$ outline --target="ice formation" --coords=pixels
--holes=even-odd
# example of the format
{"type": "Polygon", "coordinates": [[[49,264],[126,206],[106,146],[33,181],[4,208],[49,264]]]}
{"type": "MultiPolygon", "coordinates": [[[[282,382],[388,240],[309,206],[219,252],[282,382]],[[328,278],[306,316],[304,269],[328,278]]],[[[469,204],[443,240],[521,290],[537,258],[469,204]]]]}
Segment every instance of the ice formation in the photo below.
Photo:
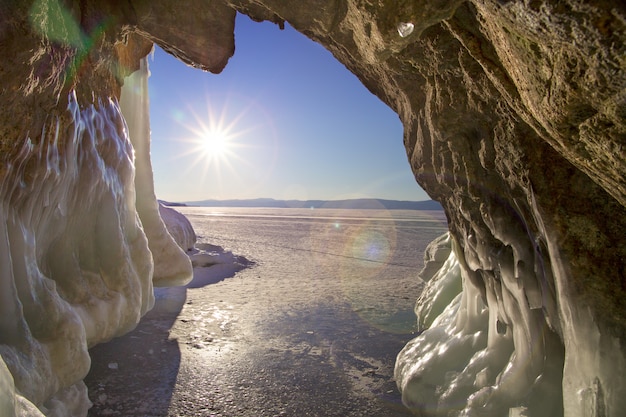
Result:
{"type": "Polygon", "coordinates": [[[164,205],[159,202],[159,212],[168,232],[183,251],[189,251],[193,249],[197,239],[195,232],[189,220],[184,215],[172,208],[164,205]]]}
{"type": "Polygon", "coordinates": [[[398,32],[401,37],[406,37],[413,33],[414,29],[414,25],[412,23],[406,22],[402,22],[397,25],[397,28],[398,32]]]}
{"type": "Polygon", "coordinates": [[[236,255],[220,246],[204,243],[200,243],[188,252],[194,269],[194,279],[186,286],[189,288],[199,288],[209,284],[218,282],[224,279],[232,276],[237,272],[254,264],[255,263],[242,256],[236,255]]]}
{"type": "MultiPolygon", "coordinates": [[[[159,204],[154,193],[153,174],[150,156],[150,130],[148,84],[149,73],[147,57],[141,60],[139,69],[125,79],[120,101],[120,108],[127,122],[130,139],[134,147],[135,155],[136,182],[142,185],[136,189],[136,207],[148,239],[149,247],[155,263],[153,283],[157,286],[166,286],[183,285],[191,280],[193,273],[191,265],[185,252],[169,233],[160,215],[159,204]]],[[[187,240],[185,250],[193,246],[187,240]]],[[[187,224],[187,234],[191,225],[187,224]]]]}
{"type": "Polygon", "coordinates": [[[600,366],[600,354],[610,355],[617,367],[623,364],[623,355],[604,348],[603,343],[617,343],[609,337],[601,335],[591,322],[578,317],[573,337],[565,336],[565,345],[573,350],[567,356],[560,338],[544,313],[541,297],[535,304],[522,283],[524,278],[504,256],[496,270],[499,276],[492,280],[485,280],[486,289],[474,276],[466,257],[449,233],[431,243],[425,254],[426,265],[420,276],[427,284],[415,307],[420,327],[425,330],[401,351],[396,362],[395,376],[405,404],[420,416],[488,416],[519,415],[537,417],[566,416],[595,417],[610,415],[623,407],[624,399],[615,397],[607,398],[601,387],[607,384],[620,391],[624,383],[619,376],[600,366]],[[598,347],[594,353],[588,350],[589,344],[598,347]],[[584,341],[578,339],[584,331],[584,341]],[[611,408],[608,412],[604,404],[609,404],[611,408]]]}
{"type": "Polygon", "coordinates": [[[434,321],[462,290],[459,261],[451,250],[452,244],[450,234],[446,233],[430,243],[424,255],[424,268],[419,275],[420,279],[427,283],[414,309],[418,319],[418,330],[424,330],[432,326],[434,321]]]}
{"type": "Polygon", "coordinates": [[[117,102],[113,100],[101,100],[86,106],[79,104],[74,93],[70,94],[66,111],[56,116],[50,116],[42,132],[34,132],[25,138],[16,158],[8,164],[0,190],[0,298],[0,408],[2,415],[51,416],[85,415],[90,404],[83,379],[90,367],[88,347],[129,331],[153,304],[153,254],[158,268],[167,264],[168,270],[161,277],[175,283],[187,282],[192,276],[190,260],[167,233],[158,215],[157,203],[153,196],[150,166],[146,165],[149,130],[146,130],[147,90],[144,81],[147,77],[146,59],[143,59],[138,94],[127,92],[135,85],[132,78],[125,87],[122,95],[127,114],[128,128],[117,102]],[[145,232],[155,241],[149,247],[145,232]],[[135,98],[146,105],[137,109],[135,98]],[[129,131],[137,150],[134,156],[129,131]]]}
{"type": "Polygon", "coordinates": [[[520,415],[552,417],[563,414],[561,387],[564,353],[560,339],[546,321],[541,309],[532,308],[520,280],[523,279],[511,264],[502,263],[497,269],[499,278],[486,282],[488,289],[480,286],[481,281],[472,278],[465,256],[449,233],[429,244],[425,256],[426,266],[420,277],[428,283],[416,305],[419,327],[428,328],[401,351],[396,362],[395,377],[406,405],[423,416],[500,416],[516,413],[520,415]]]}
{"type": "Polygon", "coordinates": [[[3,316],[10,319],[2,322],[0,352],[14,378],[16,391],[45,411],[67,401],[55,401],[70,390],[77,391],[80,398],[69,415],[84,415],[89,404],[82,379],[88,371],[90,362],[87,347],[128,331],[153,304],[151,256],[135,210],[132,156],[132,149],[117,102],[106,100],[82,109],[72,94],[65,114],[49,121],[40,137],[26,138],[17,160],[8,167],[10,180],[5,180],[0,191],[3,202],[0,240],[3,271],[2,276],[3,316]]]}

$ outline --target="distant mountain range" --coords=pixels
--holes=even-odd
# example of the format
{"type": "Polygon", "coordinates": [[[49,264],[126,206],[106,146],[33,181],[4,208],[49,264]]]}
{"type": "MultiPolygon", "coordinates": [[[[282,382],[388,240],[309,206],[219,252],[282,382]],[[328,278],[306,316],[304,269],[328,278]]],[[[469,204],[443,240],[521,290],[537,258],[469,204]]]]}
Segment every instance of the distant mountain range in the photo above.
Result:
{"type": "Polygon", "coordinates": [[[220,207],[258,207],[281,208],[321,208],[344,209],[377,209],[400,210],[442,210],[441,204],[433,200],[421,201],[405,201],[378,199],[366,199],[326,200],[279,200],[268,198],[257,198],[259,199],[231,200],[207,200],[179,203],[174,203],[162,201],[164,205],[178,206],[182,205],[191,206],[220,207]]]}

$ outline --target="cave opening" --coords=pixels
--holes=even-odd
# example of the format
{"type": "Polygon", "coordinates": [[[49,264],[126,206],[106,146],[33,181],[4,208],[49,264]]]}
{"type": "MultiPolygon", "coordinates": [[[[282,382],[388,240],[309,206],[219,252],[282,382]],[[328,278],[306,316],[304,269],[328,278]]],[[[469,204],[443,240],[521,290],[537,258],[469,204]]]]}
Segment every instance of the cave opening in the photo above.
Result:
{"type": "Polygon", "coordinates": [[[361,82],[325,49],[287,25],[281,30],[271,22],[255,22],[240,13],[236,21],[236,51],[224,70],[218,75],[204,73],[188,66],[157,48],[154,58],[150,60],[151,146],[156,196],[167,201],[196,201],[208,199],[238,199],[265,198],[306,200],[310,199],[333,200],[349,198],[375,198],[416,201],[429,200],[428,196],[417,184],[410,168],[402,142],[403,128],[397,114],[366,89],[361,82]],[[218,158],[202,145],[208,130],[228,129],[229,145],[218,158]]]}
{"type": "MultiPolygon", "coordinates": [[[[401,116],[405,129],[405,145],[415,177],[446,207],[456,265],[469,289],[462,292],[456,315],[448,303],[441,321],[405,346],[395,369],[405,404],[448,415],[450,403],[466,408],[461,413],[528,415],[612,415],[626,408],[621,369],[625,368],[623,288],[624,228],[622,143],[624,129],[623,98],[623,10],[603,2],[589,2],[582,13],[575,7],[530,7],[524,2],[403,2],[343,1],[295,2],[253,1],[197,1],[197,7],[175,8],[172,2],[76,2],[42,0],[7,3],[1,34],[5,57],[2,73],[3,123],[2,243],[5,333],[0,364],[0,410],[61,415],[86,415],[89,403],[83,378],[91,364],[86,348],[125,333],[152,307],[155,276],[177,248],[185,267],[171,273],[189,277],[191,268],[186,254],[174,245],[162,245],[168,234],[158,215],[150,166],[133,151],[117,101],[121,78],[140,66],[151,45],[143,36],[169,46],[182,60],[218,71],[231,53],[236,9],[260,20],[287,21],[328,48],[401,116]]],[[[313,279],[289,301],[303,314],[282,314],[285,321],[303,323],[297,338],[282,344],[301,350],[274,349],[269,357],[251,352],[240,357],[243,373],[232,373],[232,360],[217,375],[188,379],[176,414],[244,414],[235,408],[214,413],[209,399],[199,410],[188,409],[185,395],[196,389],[229,391],[220,404],[234,403],[244,393],[260,404],[258,385],[284,373],[307,393],[306,374],[294,373],[284,356],[320,360],[332,365],[369,364],[374,366],[349,368],[348,376],[379,378],[381,369],[366,360],[347,361],[337,340],[321,337],[327,327],[310,317],[368,313],[349,303],[344,310],[328,310],[307,303],[318,292],[328,265],[316,255],[328,255],[328,244],[307,261],[284,239],[281,246],[256,245],[257,254],[272,256],[282,273],[265,275],[253,268],[223,283],[236,285],[237,298],[218,291],[204,304],[183,295],[183,308],[190,303],[205,309],[175,322],[209,338],[190,341],[193,332],[163,333],[165,345],[131,354],[121,351],[103,367],[113,372],[153,364],[158,370],[173,341],[182,355],[197,351],[195,360],[229,352],[204,349],[216,340],[200,326],[212,317],[219,331],[230,329],[247,349],[280,339],[281,322],[267,320],[266,311],[275,311],[282,298],[255,286],[246,289],[239,285],[275,279],[266,290],[296,287],[280,278],[295,265],[307,265],[313,279]],[[232,319],[233,300],[248,308],[244,320],[232,319]],[[229,373],[237,376],[232,384],[210,385],[229,373]],[[262,308],[249,308],[260,293],[267,302],[262,308]],[[246,322],[252,328],[251,339],[238,332],[246,322]],[[279,333],[255,332],[262,329],[279,329],[279,333]],[[259,357],[258,366],[245,360],[259,357]]],[[[319,385],[314,393],[339,415],[350,402],[319,385]]],[[[107,393],[92,389],[107,414],[124,414],[107,393]]],[[[280,399],[272,415],[281,414],[292,397],[277,384],[270,398],[280,399]]],[[[103,377],[98,385],[128,388],[133,373],[117,384],[103,377]]],[[[206,360],[185,362],[191,375],[206,360]]],[[[213,131],[214,144],[201,152],[225,148],[213,131]]],[[[292,411],[292,415],[319,414],[310,408],[292,411]]],[[[187,173],[187,181],[197,187],[200,176],[187,173]]],[[[349,222],[338,222],[329,229],[344,230],[349,222]]],[[[345,295],[338,286],[328,299],[345,295]]],[[[168,323],[156,319],[157,328],[168,330],[168,323]]],[[[159,386],[152,397],[167,397],[159,386]]],[[[377,285],[380,295],[391,286],[377,285]]],[[[370,248],[356,243],[350,250],[370,248]]],[[[357,260],[354,252],[342,258],[357,260]]]]}
{"type": "Polygon", "coordinates": [[[92,371],[85,380],[94,405],[89,414],[96,417],[112,410],[131,414],[143,409],[158,415],[184,411],[196,415],[204,410],[245,415],[303,415],[313,407],[318,415],[408,415],[392,377],[395,356],[416,331],[413,304],[422,287],[417,275],[426,245],[447,229],[443,211],[393,214],[381,203],[373,210],[346,211],[342,209],[311,210],[303,200],[335,200],[353,198],[422,201],[429,197],[416,183],[401,145],[402,127],[397,115],[372,94],[325,50],[288,26],[280,32],[272,23],[257,23],[238,15],[238,26],[245,36],[237,36],[237,52],[222,74],[215,76],[190,68],[158,49],[150,63],[151,156],[156,197],[171,202],[190,202],[192,207],[175,207],[190,219],[199,237],[196,248],[216,261],[194,261],[194,279],[185,287],[155,288],[156,304],[133,332],[92,349],[92,371]],[[193,206],[208,197],[223,200],[269,197],[291,201],[287,212],[218,209],[207,218],[207,211],[193,206]],[[223,149],[205,148],[208,135],[224,137],[223,149]],[[142,376],[119,390],[137,366],[126,359],[142,364],[142,376]],[[249,257],[253,267],[243,269],[231,264],[248,260],[239,256],[249,257]],[[143,398],[131,405],[124,400],[128,397],[143,398]],[[257,46],[262,40],[270,46],[267,50],[257,46]],[[237,56],[251,56],[239,62],[237,56]],[[198,387],[198,381],[212,381],[198,387]]]}

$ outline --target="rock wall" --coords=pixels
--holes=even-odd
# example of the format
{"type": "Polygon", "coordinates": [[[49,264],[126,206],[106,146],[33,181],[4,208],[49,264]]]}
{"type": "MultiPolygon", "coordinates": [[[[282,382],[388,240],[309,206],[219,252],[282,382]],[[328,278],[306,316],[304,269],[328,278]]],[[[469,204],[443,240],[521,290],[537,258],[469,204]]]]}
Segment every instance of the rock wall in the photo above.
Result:
{"type": "MultiPolygon", "coordinates": [[[[424,375],[407,349],[398,358],[398,381],[407,404],[418,412],[503,415],[510,409],[544,416],[541,392],[563,398],[556,412],[571,416],[615,416],[625,409],[626,333],[626,245],[624,239],[626,228],[626,4],[601,0],[412,0],[394,1],[372,0],[191,0],[182,7],[173,0],[82,1],[40,0],[17,2],[3,0],[0,8],[1,98],[5,105],[0,115],[1,279],[0,352],[13,378],[4,391],[25,397],[42,410],[85,393],[79,382],[89,366],[85,346],[126,331],[151,304],[152,260],[141,222],[161,228],[150,183],[136,185],[131,139],[117,104],[124,78],[136,70],[154,41],[181,60],[202,69],[219,72],[234,51],[233,27],[236,11],[282,25],[286,22],[328,49],[375,94],[397,112],[405,127],[404,139],[408,160],[420,185],[444,206],[449,220],[451,253],[458,264],[463,291],[431,326],[442,325],[438,342],[476,331],[482,340],[471,349],[478,355],[486,349],[499,359],[478,366],[474,356],[462,355],[441,363],[436,374],[424,375]],[[434,396],[434,405],[419,399],[424,388],[434,396]],[[69,353],[76,361],[58,360],[69,353]]],[[[410,346],[426,346],[419,355],[437,360],[423,337],[410,346]]],[[[0,407],[15,408],[14,394],[0,395],[0,407]]],[[[151,175],[136,175],[148,183],[151,175]]]]}

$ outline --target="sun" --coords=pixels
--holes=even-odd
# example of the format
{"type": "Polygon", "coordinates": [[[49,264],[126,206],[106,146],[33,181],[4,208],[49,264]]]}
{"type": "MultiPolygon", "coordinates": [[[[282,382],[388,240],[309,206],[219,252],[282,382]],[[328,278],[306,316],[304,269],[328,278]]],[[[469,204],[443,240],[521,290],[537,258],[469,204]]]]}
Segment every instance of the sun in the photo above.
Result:
{"type": "Polygon", "coordinates": [[[256,181],[262,181],[270,172],[275,160],[276,134],[270,117],[256,101],[249,98],[230,95],[219,97],[206,94],[204,103],[197,98],[189,102],[184,110],[173,112],[173,120],[180,129],[172,136],[172,140],[182,145],[170,157],[184,159],[183,174],[203,183],[210,182],[211,186],[218,188],[226,184],[231,184],[244,178],[251,178],[256,181]],[[268,149],[267,144],[268,139],[273,146],[268,149]],[[264,158],[260,164],[259,158],[264,158]]]}
{"type": "Polygon", "coordinates": [[[210,129],[198,136],[199,147],[206,158],[219,160],[227,158],[232,151],[232,138],[227,131],[219,129],[210,129]]]}
{"type": "Polygon", "coordinates": [[[180,139],[192,146],[180,156],[193,156],[189,169],[197,165],[202,165],[204,173],[210,168],[220,172],[224,167],[230,167],[232,162],[241,158],[239,154],[243,145],[237,141],[245,132],[239,124],[239,117],[228,118],[226,112],[219,113],[209,109],[204,117],[198,116],[192,108],[187,111],[193,120],[181,126],[190,134],[180,139]]]}

